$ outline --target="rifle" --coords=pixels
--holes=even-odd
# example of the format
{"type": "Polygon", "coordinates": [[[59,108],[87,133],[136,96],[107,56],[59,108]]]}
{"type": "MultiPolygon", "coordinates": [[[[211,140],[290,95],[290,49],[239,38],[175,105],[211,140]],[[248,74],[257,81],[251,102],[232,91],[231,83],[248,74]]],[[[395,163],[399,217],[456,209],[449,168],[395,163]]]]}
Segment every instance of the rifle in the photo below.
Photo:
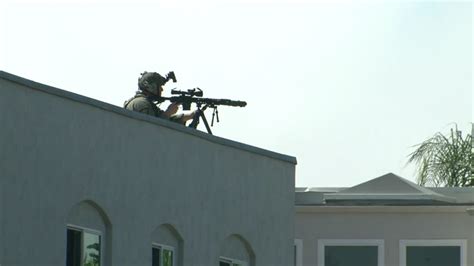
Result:
{"type": "Polygon", "coordinates": [[[176,90],[176,89],[171,90],[171,94],[180,96],[164,97],[159,97],[157,100],[158,104],[166,100],[172,102],[178,102],[182,104],[184,110],[190,110],[191,104],[195,103],[197,107],[197,110],[189,127],[196,129],[199,123],[199,120],[202,119],[205,125],[207,132],[212,135],[212,132],[210,128],[207,120],[203,112],[208,108],[212,108],[213,110],[212,118],[211,122],[211,126],[213,126],[215,117],[217,122],[219,122],[218,110],[217,109],[219,105],[222,105],[238,107],[244,107],[248,104],[244,101],[239,101],[224,99],[202,98],[204,92],[199,88],[195,88],[193,89],[189,89],[185,91],[176,90]]]}

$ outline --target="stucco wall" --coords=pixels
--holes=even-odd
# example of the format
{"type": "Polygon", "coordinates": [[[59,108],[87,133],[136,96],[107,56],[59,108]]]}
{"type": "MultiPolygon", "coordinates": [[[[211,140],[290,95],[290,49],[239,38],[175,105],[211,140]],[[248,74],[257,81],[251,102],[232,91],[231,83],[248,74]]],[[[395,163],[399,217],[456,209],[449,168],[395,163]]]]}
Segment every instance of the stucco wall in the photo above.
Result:
{"type": "Polygon", "coordinates": [[[352,209],[343,207],[335,208],[326,208],[327,211],[312,211],[309,206],[305,211],[300,209],[296,214],[295,225],[295,238],[303,240],[303,265],[317,265],[317,259],[318,240],[323,239],[379,239],[384,240],[385,266],[399,266],[399,240],[431,239],[467,239],[467,266],[474,265],[474,252],[472,252],[474,244],[474,217],[467,214],[464,207],[443,207],[439,208],[431,206],[429,207],[398,207],[377,207],[382,211],[361,211],[362,207],[352,209]]]}
{"type": "Polygon", "coordinates": [[[0,184],[3,202],[1,214],[0,265],[64,265],[66,252],[66,225],[69,213],[75,205],[85,200],[95,203],[111,222],[111,244],[107,248],[110,253],[107,265],[151,265],[151,233],[162,224],[171,224],[183,238],[183,265],[218,265],[219,244],[231,234],[239,235],[250,244],[256,255],[256,265],[288,265],[292,262],[294,183],[295,159],[242,144],[215,137],[150,117],[111,106],[78,96],[56,91],[52,88],[0,73],[0,184]]]}

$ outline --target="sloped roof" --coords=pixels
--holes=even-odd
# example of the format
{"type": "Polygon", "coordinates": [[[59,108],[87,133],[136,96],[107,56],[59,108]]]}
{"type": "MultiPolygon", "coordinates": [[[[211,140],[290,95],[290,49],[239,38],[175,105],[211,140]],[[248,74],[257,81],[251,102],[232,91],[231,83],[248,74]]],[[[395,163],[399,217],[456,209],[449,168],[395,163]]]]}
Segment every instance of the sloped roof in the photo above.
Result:
{"type": "Polygon", "coordinates": [[[349,188],[297,188],[296,191],[295,201],[296,205],[464,205],[474,205],[474,188],[429,188],[423,187],[392,173],[389,173],[349,188]]]}
{"type": "Polygon", "coordinates": [[[394,200],[401,201],[399,200],[412,201],[427,201],[456,202],[455,198],[445,196],[411,182],[392,173],[389,173],[350,188],[345,189],[335,193],[325,195],[325,201],[344,200],[350,200],[354,201],[359,200],[394,200]]]}

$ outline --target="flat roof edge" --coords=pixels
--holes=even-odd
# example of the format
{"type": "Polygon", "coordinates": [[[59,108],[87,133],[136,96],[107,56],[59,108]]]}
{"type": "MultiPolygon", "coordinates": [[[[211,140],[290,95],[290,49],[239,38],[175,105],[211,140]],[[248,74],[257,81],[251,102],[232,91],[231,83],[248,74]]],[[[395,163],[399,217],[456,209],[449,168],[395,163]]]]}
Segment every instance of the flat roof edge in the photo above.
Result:
{"type": "Polygon", "coordinates": [[[455,199],[450,197],[440,196],[436,194],[404,194],[384,193],[352,194],[334,193],[332,194],[325,194],[324,196],[325,200],[329,201],[348,200],[355,200],[353,201],[362,200],[421,200],[436,200],[446,202],[455,203],[456,201],[455,199]]]}
{"type": "Polygon", "coordinates": [[[295,205],[295,213],[318,212],[340,213],[347,212],[358,212],[365,213],[369,212],[380,213],[406,212],[411,213],[441,212],[454,213],[468,213],[472,206],[467,204],[463,205],[416,205],[406,206],[402,205],[398,206],[387,206],[381,205],[373,206],[334,206],[312,205],[295,205]]]}
{"type": "Polygon", "coordinates": [[[0,78],[50,94],[85,104],[91,105],[98,108],[132,118],[155,124],[210,141],[211,142],[261,155],[293,164],[297,164],[296,157],[283,154],[267,150],[246,144],[205,133],[198,130],[193,129],[168,121],[148,115],[127,110],[120,107],[91,98],[71,92],[57,88],[37,82],[0,70],[0,78]]]}

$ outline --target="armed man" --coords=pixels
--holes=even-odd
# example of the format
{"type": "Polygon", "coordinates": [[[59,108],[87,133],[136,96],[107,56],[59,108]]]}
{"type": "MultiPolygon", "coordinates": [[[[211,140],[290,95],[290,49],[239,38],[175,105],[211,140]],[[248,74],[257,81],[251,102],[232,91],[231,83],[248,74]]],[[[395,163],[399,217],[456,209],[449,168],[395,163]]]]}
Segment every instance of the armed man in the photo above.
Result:
{"type": "Polygon", "coordinates": [[[156,72],[148,72],[144,71],[141,75],[138,80],[139,91],[137,91],[135,96],[128,100],[124,104],[124,108],[131,110],[151,115],[179,123],[184,125],[186,122],[194,117],[195,111],[187,113],[177,113],[178,109],[181,104],[180,102],[172,102],[165,111],[162,110],[155,105],[154,101],[159,101],[163,90],[163,86],[171,79],[176,83],[176,79],[174,72],[170,72],[164,77],[156,72]]]}
{"type": "Polygon", "coordinates": [[[237,101],[226,99],[203,98],[203,92],[200,88],[189,89],[185,91],[175,89],[171,90],[171,94],[180,96],[162,97],[163,86],[171,79],[176,82],[175,74],[171,71],[164,77],[155,72],[146,72],[142,73],[138,81],[139,90],[136,95],[124,103],[124,108],[134,111],[140,112],[162,118],[185,125],[188,120],[193,119],[188,127],[196,129],[201,119],[203,121],[208,133],[212,134],[211,128],[214,122],[214,117],[219,123],[219,118],[217,108],[221,105],[239,107],[245,107],[247,103],[243,101],[237,101]],[[203,112],[208,108],[213,109],[211,124],[210,126],[203,112]],[[184,110],[191,110],[191,104],[196,104],[197,110],[186,113],[177,113],[179,107],[181,104],[184,110]],[[164,101],[172,102],[164,112],[155,105],[164,101]]]}

